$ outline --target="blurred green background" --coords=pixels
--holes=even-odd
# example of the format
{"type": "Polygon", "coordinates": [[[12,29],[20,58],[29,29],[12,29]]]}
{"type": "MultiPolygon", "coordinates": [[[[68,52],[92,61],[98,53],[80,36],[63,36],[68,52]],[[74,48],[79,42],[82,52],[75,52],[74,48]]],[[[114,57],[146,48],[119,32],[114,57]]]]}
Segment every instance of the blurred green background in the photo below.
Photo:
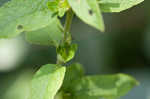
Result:
{"type": "MultiPolygon", "coordinates": [[[[78,62],[84,65],[86,73],[91,75],[96,74],[102,74],[125,73],[130,74],[140,81],[141,85],[135,88],[126,96],[120,99],[150,99],[150,77],[149,79],[150,73],[150,11],[150,1],[146,0],[139,5],[128,10],[124,11],[120,13],[105,13],[103,14],[105,22],[106,28],[105,33],[102,33],[95,29],[85,24],[75,17],[74,17],[71,31],[73,38],[73,42],[76,42],[79,46],[78,52],[72,62],[78,62]]],[[[28,81],[34,72],[39,69],[40,66],[49,63],[55,63],[56,59],[56,55],[55,48],[53,47],[42,46],[29,44],[29,43],[25,41],[24,34],[12,39],[1,39],[0,42],[0,99],[26,99],[29,91],[28,85],[28,81]]],[[[7,0],[0,0],[0,5],[7,0]]]]}

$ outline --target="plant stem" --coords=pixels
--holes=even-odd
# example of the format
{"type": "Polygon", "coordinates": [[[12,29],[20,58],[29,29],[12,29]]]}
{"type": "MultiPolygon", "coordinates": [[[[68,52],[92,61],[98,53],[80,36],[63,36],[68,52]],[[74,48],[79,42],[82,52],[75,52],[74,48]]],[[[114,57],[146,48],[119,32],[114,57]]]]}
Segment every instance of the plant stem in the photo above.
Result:
{"type": "Polygon", "coordinates": [[[57,58],[56,64],[60,64],[59,65],[65,64],[63,62],[59,60],[58,55],[57,58]]]}
{"type": "MultiPolygon", "coordinates": [[[[68,13],[67,11],[66,19],[64,27],[64,37],[62,42],[63,44],[67,42],[69,38],[69,42],[71,42],[70,35],[68,35],[70,31],[72,21],[74,13],[73,13],[72,9],[69,9],[68,13]]],[[[64,64],[64,62],[62,62],[59,58],[57,54],[57,64],[64,64]]]]}
{"type": "Polygon", "coordinates": [[[67,40],[68,34],[70,31],[72,21],[74,13],[73,12],[71,8],[67,13],[65,24],[64,29],[64,42],[67,40]]]}

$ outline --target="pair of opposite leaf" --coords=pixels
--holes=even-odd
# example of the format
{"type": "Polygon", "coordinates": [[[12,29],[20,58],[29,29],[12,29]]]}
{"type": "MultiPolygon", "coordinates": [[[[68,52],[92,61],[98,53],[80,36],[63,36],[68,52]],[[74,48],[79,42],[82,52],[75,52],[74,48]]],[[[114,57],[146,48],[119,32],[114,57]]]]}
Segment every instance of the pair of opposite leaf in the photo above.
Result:
{"type": "Polygon", "coordinates": [[[85,76],[84,73],[83,69],[81,65],[77,63],[76,63],[66,67],[54,64],[48,64],[41,67],[34,76],[32,80],[31,87],[31,94],[29,98],[30,99],[116,99],[120,97],[121,96],[123,96],[128,93],[128,91],[138,84],[136,80],[133,78],[127,75],[123,74],[105,75],[101,75],[85,76]]]}
{"type": "Polygon", "coordinates": [[[77,44],[71,44],[66,43],[62,44],[58,47],[56,51],[57,51],[57,58],[60,62],[61,63],[66,63],[72,59],[74,58],[72,57],[74,57],[77,50],[77,44]]]}
{"type": "Polygon", "coordinates": [[[26,36],[26,39],[30,42],[34,44],[49,45],[53,45],[58,46],[63,38],[63,33],[64,31],[62,26],[60,22],[57,17],[58,16],[62,17],[68,10],[68,9],[72,9],[75,14],[76,15],[83,21],[99,30],[104,31],[104,24],[101,12],[106,12],[110,13],[115,12],[119,12],[127,9],[142,2],[143,0],[11,0],[6,1],[1,3],[0,10],[0,38],[10,38],[14,37],[18,35],[22,32],[25,32],[26,36]]]}

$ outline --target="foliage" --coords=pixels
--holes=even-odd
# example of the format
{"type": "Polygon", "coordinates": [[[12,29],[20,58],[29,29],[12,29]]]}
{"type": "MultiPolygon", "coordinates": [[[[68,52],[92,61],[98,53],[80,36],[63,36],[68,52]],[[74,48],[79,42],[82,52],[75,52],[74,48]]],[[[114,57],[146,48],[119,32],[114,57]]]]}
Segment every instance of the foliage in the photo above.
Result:
{"type": "Polygon", "coordinates": [[[63,81],[64,76],[65,72],[65,67],[62,67],[58,65],[52,64],[49,64],[42,66],[39,71],[37,71],[32,80],[31,91],[31,95],[30,99],[53,99],[56,93],[59,89],[63,81]]]}
{"type": "Polygon", "coordinates": [[[57,57],[57,64],[48,64],[41,67],[35,74],[31,82],[31,90],[30,88],[31,93],[29,99],[89,99],[115,99],[126,94],[128,91],[138,84],[136,80],[132,77],[124,74],[102,75],[86,76],[82,67],[79,63],[71,64],[70,66],[66,67],[63,66],[73,58],[77,49],[77,44],[73,44],[71,39],[70,28],[72,19],[74,14],[84,22],[89,25],[103,32],[105,30],[103,18],[101,13],[104,12],[109,12],[109,13],[122,11],[132,7],[144,1],[145,0],[12,0],[5,2],[2,0],[0,9],[0,38],[9,38],[17,36],[21,33],[25,33],[27,41],[34,44],[47,45],[52,45],[56,47],[57,57]],[[66,21],[64,29],[59,19],[63,17],[67,13],[66,17],[66,21]]]}

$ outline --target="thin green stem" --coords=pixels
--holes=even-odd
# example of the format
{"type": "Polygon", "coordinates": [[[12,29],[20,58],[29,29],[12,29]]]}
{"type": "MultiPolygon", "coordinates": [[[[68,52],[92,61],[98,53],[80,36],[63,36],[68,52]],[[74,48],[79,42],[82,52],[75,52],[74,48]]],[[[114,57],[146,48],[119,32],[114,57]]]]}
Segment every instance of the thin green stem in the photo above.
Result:
{"type": "Polygon", "coordinates": [[[59,65],[65,64],[63,62],[59,60],[58,55],[57,58],[56,64],[60,64],[59,65]]]}
{"type": "MultiPolygon", "coordinates": [[[[68,13],[67,11],[66,19],[64,27],[64,37],[62,42],[63,44],[67,42],[69,38],[69,42],[71,42],[71,41],[70,37],[71,39],[69,32],[70,34],[70,30],[72,22],[72,21],[74,14],[72,10],[73,9],[69,9],[68,13]]],[[[64,64],[64,62],[62,62],[59,58],[57,54],[57,64],[64,64]]]]}
{"type": "Polygon", "coordinates": [[[67,34],[71,31],[70,30],[71,26],[74,13],[73,12],[71,8],[67,13],[65,24],[64,29],[64,41],[66,41],[68,36],[67,34]]]}

